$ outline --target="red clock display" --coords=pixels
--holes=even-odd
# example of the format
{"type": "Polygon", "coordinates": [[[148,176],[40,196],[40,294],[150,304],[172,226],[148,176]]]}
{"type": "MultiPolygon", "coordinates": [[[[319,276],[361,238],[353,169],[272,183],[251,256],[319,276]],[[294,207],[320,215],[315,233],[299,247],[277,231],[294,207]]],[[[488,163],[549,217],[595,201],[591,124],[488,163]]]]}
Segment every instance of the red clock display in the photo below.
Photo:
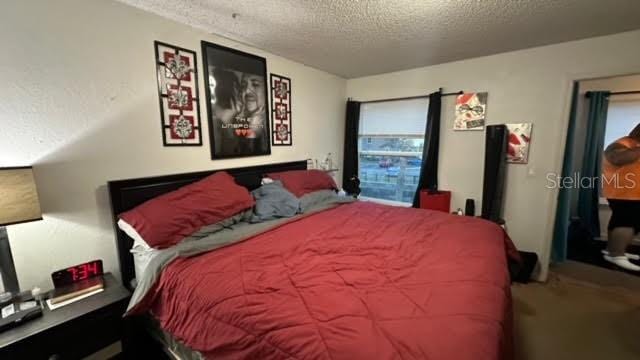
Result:
{"type": "Polygon", "coordinates": [[[77,265],[52,273],[52,279],[55,287],[59,287],[64,286],[91,278],[97,276],[103,275],[103,269],[102,260],[94,260],[89,262],[77,265]]]}

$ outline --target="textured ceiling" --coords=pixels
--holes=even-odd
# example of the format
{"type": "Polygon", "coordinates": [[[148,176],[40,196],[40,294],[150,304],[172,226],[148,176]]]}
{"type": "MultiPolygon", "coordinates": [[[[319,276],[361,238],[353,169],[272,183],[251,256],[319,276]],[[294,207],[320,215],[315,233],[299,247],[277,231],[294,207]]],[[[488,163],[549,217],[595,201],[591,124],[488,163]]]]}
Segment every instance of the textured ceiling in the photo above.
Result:
{"type": "Polygon", "coordinates": [[[119,0],[131,5],[192,26],[232,39],[346,78],[351,78],[400,70],[578,39],[615,33],[640,28],[640,0],[380,0],[232,0],[119,0]]]}

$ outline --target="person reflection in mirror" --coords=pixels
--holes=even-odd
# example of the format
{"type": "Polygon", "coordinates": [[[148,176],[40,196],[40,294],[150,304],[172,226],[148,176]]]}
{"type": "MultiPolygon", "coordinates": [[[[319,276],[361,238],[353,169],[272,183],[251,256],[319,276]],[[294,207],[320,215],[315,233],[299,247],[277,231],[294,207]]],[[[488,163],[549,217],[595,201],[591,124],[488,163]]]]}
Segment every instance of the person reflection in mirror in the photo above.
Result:
{"type": "Polygon", "coordinates": [[[640,271],[640,267],[629,260],[640,260],[640,256],[626,252],[634,237],[640,230],[640,124],[637,124],[630,134],[615,141],[605,149],[603,163],[603,193],[609,203],[612,213],[608,228],[608,236],[607,249],[603,251],[605,260],[627,270],[634,271],[640,271]]]}

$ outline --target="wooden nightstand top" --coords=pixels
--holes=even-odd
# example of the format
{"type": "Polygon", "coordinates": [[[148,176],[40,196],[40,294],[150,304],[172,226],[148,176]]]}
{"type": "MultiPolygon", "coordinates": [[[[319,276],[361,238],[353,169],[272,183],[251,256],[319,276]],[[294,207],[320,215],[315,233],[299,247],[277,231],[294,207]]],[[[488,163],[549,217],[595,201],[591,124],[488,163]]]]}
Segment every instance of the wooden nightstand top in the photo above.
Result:
{"type": "Polygon", "coordinates": [[[105,286],[104,291],[87,298],[52,311],[50,311],[45,303],[42,317],[27,322],[12,329],[0,333],[0,348],[2,348],[65,323],[93,312],[120,301],[124,301],[130,296],[130,292],[118,283],[111,273],[104,274],[105,286]]]}

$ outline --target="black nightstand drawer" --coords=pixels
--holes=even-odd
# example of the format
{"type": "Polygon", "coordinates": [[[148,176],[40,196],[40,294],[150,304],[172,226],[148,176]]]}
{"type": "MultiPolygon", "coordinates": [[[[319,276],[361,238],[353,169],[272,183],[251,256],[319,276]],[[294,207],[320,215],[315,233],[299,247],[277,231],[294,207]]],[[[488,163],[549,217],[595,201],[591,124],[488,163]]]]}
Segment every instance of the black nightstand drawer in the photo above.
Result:
{"type": "MultiPolygon", "coordinates": [[[[54,311],[45,311],[42,318],[0,334],[0,340],[5,336],[11,335],[11,331],[27,332],[31,328],[36,327],[35,331],[5,346],[0,347],[0,359],[58,359],[62,360],[71,359],[79,359],[95,352],[121,339],[122,335],[122,315],[125,311],[129,299],[128,292],[122,288],[123,292],[114,297],[115,289],[107,289],[101,293],[54,311]],[[62,316],[64,319],[55,319],[62,316]]],[[[116,284],[112,284],[113,287],[120,286],[116,284]]]]}

